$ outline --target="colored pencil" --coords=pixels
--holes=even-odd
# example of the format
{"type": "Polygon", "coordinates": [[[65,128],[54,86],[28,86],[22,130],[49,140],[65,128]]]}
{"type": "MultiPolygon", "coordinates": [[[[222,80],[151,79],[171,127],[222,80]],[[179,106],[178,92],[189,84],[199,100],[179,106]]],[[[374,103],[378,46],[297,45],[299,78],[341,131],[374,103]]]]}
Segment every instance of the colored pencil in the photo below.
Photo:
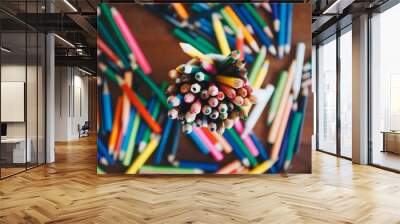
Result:
{"type": "Polygon", "coordinates": [[[270,85],[267,85],[263,92],[264,93],[262,97],[258,97],[258,101],[256,105],[254,107],[245,123],[245,127],[243,131],[242,136],[244,136],[248,134],[253,128],[259,119],[264,109],[268,103],[275,89],[273,85],[269,84],[270,85]]]}
{"type": "Polygon", "coordinates": [[[232,152],[232,147],[222,135],[218,133],[214,132],[212,132],[212,133],[218,141],[222,146],[223,151],[228,154],[232,152]]]}
{"type": "Polygon", "coordinates": [[[291,65],[289,69],[288,78],[283,91],[281,101],[277,110],[275,119],[273,121],[268,138],[268,141],[272,144],[275,142],[280,124],[283,115],[285,110],[286,104],[288,102],[289,96],[293,81],[294,77],[294,72],[296,64],[296,60],[294,60],[291,65]]]}
{"type": "Polygon", "coordinates": [[[274,93],[272,97],[271,106],[270,104],[267,121],[267,125],[271,125],[276,115],[282,96],[288,77],[288,75],[287,71],[282,71],[280,74],[274,93]]]}
{"type": "Polygon", "coordinates": [[[242,166],[240,161],[238,160],[234,160],[218,170],[216,173],[217,174],[229,174],[235,170],[239,169],[242,166]]]}
{"type": "Polygon", "coordinates": [[[168,157],[168,160],[171,164],[174,160],[175,161],[178,148],[180,136],[181,123],[179,122],[175,122],[173,131],[172,132],[173,136],[172,139],[171,148],[171,152],[168,157]]]}
{"type": "Polygon", "coordinates": [[[124,161],[123,160],[128,149],[129,141],[133,128],[134,123],[135,119],[136,112],[135,108],[131,108],[127,130],[127,131],[124,135],[124,136],[121,148],[120,160],[124,161]]]}
{"type": "MultiPolygon", "coordinates": [[[[259,153],[257,148],[249,136],[246,134],[247,135],[242,135],[241,138],[243,142],[246,146],[251,154],[255,157],[256,157],[260,154],[259,153]]],[[[235,122],[234,127],[238,134],[241,135],[244,128],[243,127],[242,123],[240,121],[236,121],[238,122],[235,122]]]]}
{"type": "Polygon", "coordinates": [[[116,23],[116,21],[117,20],[113,19],[112,13],[110,9],[107,5],[108,4],[99,4],[99,6],[101,9],[111,29],[117,38],[120,45],[130,60],[132,61],[135,59],[134,58],[133,54],[126,41],[126,40],[121,32],[121,31],[116,23]]]}
{"type": "Polygon", "coordinates": [[[138,171],[144,164],[153,153],[157,147],[158,143],[159,143],[160,137],[159,135],[153,135],[149,143],[143,152],[138,155],[138,156],[126,172],[128,174],[134,174],[138,172],[138,171]]]}
{"type": "Polygon", "coordinates": [[[287,3],[287,24],[286,26],[287,32],[285,44],[285,53],[288,54],[289,54],[291,49],[292,33],[293,15],[293,4],[291,3],[287,3]]]}
{"type": "Polygon", "coordinates": [[[222,151],[222,145],[211,131],[207,128],[204,127],[202,128],[201,129],[206,136],[216,148],[218,151],[222,151]]]}
{"type": "Polygon", "coordinates": [[[280,14],[279,12],[280,18],[280,27],[278,35],[278,56],[281,60],[283,58],[285,51],[286,32],[287,32],[286,28],[287,12],[287,4],[285,3],[281,3],[280,6],[280,14]]]}
{"type": "Polygon", "coordinates": [[[225,31],[224,31],[219,17],[218,14],[212,14],[212,21],[219,47],[223,55],[229,55],[231,52],[228,42],[225,35],[225,31]]]}
{"type": "Polygon", "coordinates": [[[294,73],[294,79],[292,87],[292,91],[293,93],[294,99],[297,99],[298,98],[301,86],[301,81],[303,72],[303,68],[305,52],[305,44],[301,42],[297,44],[296,53],[296,65],[294,73]]]}
{"type": "Polygon", "coordinates": [[[206,135],[205,135],[203,130],[197,127],[193,127],[193,131],[207,148],[212,157],[217,161],[221,161],[223,158],[223,157],[222,153],[218,150],[217,149],[207,137],[206,135]]]}
{"type": "Polygon", "coordinates": [[[204,144],[195,132],[191,132],[187,134],[197,146],[200,151],[204,154],[206,155],[209,154],[209,150],[204,144]]]}
{"type": "Polygon", "coordinates": [[[293,103],[293,97],[294,96],[290,95],[286,105],[285,106],[283,115],[281,120],[280,121],[279,129],[277,130],[277,134],[276,141],[274,141],[271,151],[271,159],[277,160],[281,146],[288,121],[290,113],[293,103]]]}
{"type": "Polygon", "coordinates": [[[244,39],[242,32],[239,30],[236,34],[236,50],[239,50],[240,52],[240,60],[243,60],[245,58],[244,45],[244,41],[243,37],[244,39]]]}
{"type": "Polygon", "coordinates": [[[285,161],[289,145],[289,139],[290,131],[292,127],[293,117],[295,112],[293,111],[293,107],[292,110],[290,112],[289,116],[285,130],[284,135],[279,152],[278,160],[277,161],[274,165],[275,166],[277,170],[281,171],[283,167],[285,161]]]}
{"type": "Polygon", "coordinates": [[[179,43],[180,46],[184,52],[185,53],[189,55],[190,57],[197,58],[201,60],[203,60],[211,64],[213,64],[213,60],[210,59],[210,58],[199,51],[191,45],[186,43],[179,43]]]}
{"type": "Polygon", "coordinates": [[[272,10],[273,24],[274,30],[277,34],[279,32],[280,28],[279,10],[279,4],[277,3],[271,3],[272,10]]]}
{"type": "Polygon", "coordinates": [[[249,159],[248,159],[244,153],[233,139],[233,138],[227,131],[223,133],[223,136],[226,140],[231,145],[232,149],[232,150],[236,156],[242,163],[244,166],[249,167],[250,165],[249,159]]]}
{"type": "Polygon", "coordinates": [[[226,132],[228,132],[230,136],[231,136],[233,141],[237,144],[244,154],[248,159],[250,163],[251,166],[253,167],[257,165],[257,162],[253,155],[251,154],[249,150],[243,142],[237,133],[237,132],[232,129],[227,129],[226,132]]]}
{"type": "Polygon", "coordinates": [[[268,59],[266,59],[260,69],[258,73],[257,74],[256,78],[253,85],[252,85],[254,89],[260,89],[267,75],[270,63],[268,59]]]}
{"type": "Polygon", "coordinates": [[[266,57],[266,49],[263,45],[257,56],[255,61],[252,66],[248,76],[249,78],[249,83],[253,86],[255,81],[257,77],[258,72],[259,72],[262,65],[266,57]]]}
{"type": "Polygon", "coordinates": [[[100,37],[97,37],[97,45],[98,49],[102,52],[117,65],[121,68],[124,66],[122,62],[119,58],[104,42],[100,37]]]}
{"type": "Polygon", "coordinates": [[[111,72],[104,64],[100,63],[99,66],[100,70],[111,80],[120,86],[121,88],[124,92],[129,98],[131,102],[136,108],[138,112],[142,117],[148,124],[151,129],[156,133],[161,133],[161,129],[159,125],[157,123],[151,116],[143,105],[140,101],[135,93],[127,85],[122,79],[111,72]]]}
{"type": "Polygon", "coordinates": [[[250,174],[262,174],[269,170],[274,164],[277,161],[274,159],[269,159],[271,160],[267,160],[261,163],[257,166],[248,172],[250,174]]]}
{"type": "Polygon", "coordinates": [[[137,131],[138,131],[141,118],[139,114],[137,113],[136,112],[135,116],[131,132],[128,143],[127,150],[124,157],[123,164],[125,166],[129,166],[133,157],[135,145],[135,141],[137,136],[137,131]]]}
{"type": "MultiPolygon", "coordinates": [[[[182,30],[182,29],[177,28],[173,30],[173,34],[179,38],[182,41],[186,43],[191,45],[197,52],[203,54],[215,53],[202,44],[195,40],[195,38],[191,36],[182,30]]],[[[188,52],[190,53],[184,51],[185,53],[192,57],[195,57],[189,54],[193,52],[188,52]]],[[[199,56],[200,54],[196,55],[199,56]]]]}
{"type": "MultiPolygon", "coordinates": [[[[146,122],[143,119],[140,123],[139,128],[137,133],[137,137],[135,143],[137,145],[139,145],[141,142],[144,134],[148,126],[146,122]]],[[[146,109],[150,114],[154,109],[156,101],[156,99],[153,95],[149,101],[148,105],[147,105],[146,109]]],[[[141,152],[144,148],[142,149],[141,150],[139,146],[139,152],[141,152]]],[[[153,118],[154,120],[154,117],[153,118]]]]}
{"type": "Polygon", "coordinates": [[[269,38],[273,38],[273,33],[269,26],[267,24],[264,20],[258,13],[253,6],[249,3],[245,3],[244,5],[246,8],[251,14],[258,23],[263,29],[266,34],[267,34],[269,38]]]}
{"type": "Polygon", "coordinates": [[[219,169],[219,165],[215,163],[198,162],[185,160],[178,160],[180,161],[175,161],[173,164],[174,166],[182,168],[187,168],[200,169],[204,171],[211,172],[215,172],[219,169]]]}
{"type": "Polygon", "coordinates": [[[243,18],[241,19],[246,19],[250,24],[253,29],[255,34],[259,39],[267,48],[270,53],[275,56],[277,53],[276,49],[271,40],[265,33],[262,29],[257,23],[251,16],[251,15],[246,9],[244,6],[241,6],[236,9],[239,11],[240,11],[243,18]]]}
{"type": "Polygon", "coordinates": [[[108,85],[106,81],[104,81],[103,91],[102,95],[103,103],[103,110],[104,118],[103,116],[104,121],[104,125],[105,131],[110,132],[112,128],[112,124],[113,116],[112,111],[111,96],[110,94],[108,85]]]}
{"type": "Polygon", "coordinates": [[[189,17],[189,15],[187,11],[183,5],[182,3],[172,3],[172,5],[176,12],[179,17],[183,20],[187,20],[189,17]]]}
{"type": "Polygon", "coordinates": [[[167,142],[171,127],[173,123],[173,119],[167,118],[167,121],[165,122],[164,131],[161,136],[161,138],[160,143],[156,152],[154,160],[154,164],[159,165],[161,162],[163,158],[167,142]]]}
{"type": "Polygon", "coordinates": [[[269,158],[267,154],[266,150],[263,145],[254,133],[249,133],[249,135],[252,140],[256,146],[260,154],[260,156],[262,159],[263,160],[268,160],[269,158]]]}
{"type": "Polygon", "coordinates": [[[183,168],[171,166],[154,166],[144,165],[140,168],[139,173],[142,174],[201,174],[205,173],[200,169],[188,168],[183,168]]]}
{"type": "Polygon", "coordinates": [[[228,14],[239,29],[241,29],[242,32],[246,41],[253,50],[254,48],[254,51],[258,52],[260,48],[259,47],[257,43],[240,20],[230,6],[228,6],[223,9],[227,14],[228,14]]]}
{"type": "MultiPolygon", "coordinates": [[[[122,134],[124,135],[126,134],[129,122],[129,118],[131,110],[130,102],[128,97],[125,95],[123,95],[123,105],[121,121],[122,123],[122,134]]],[[[124,74],[125,81],[129,87],[131,87],[132,81],[132,72],[128,71],[124,74]]]]}
{"type": "Polygon", "coordinates": [[[149,63],[141,49],[137,41],[130,30],[125,20],[121,14],[115,8],[111,8],[111,12],[114,19],[119,28],[127,43],[133,53],[136,60],[142,69],[145,74],[149,74],[153,71],[149,63]]]}
{"type": "Polygon", "coordinates": [[[289,135],[287,152],[285,158],[283,169],[287,171],[289,167],[293,157],[293,153],[295,149],[297,137],[301,127],[301,123],[303,118],[303,114],[300,112],[295,112],[293,116],[293,119],[289,135]]]}
{"type": "Polygon", "coordinates": [[[238,33],[240,30],[229,15],[224,10],[220,10],[220,14],[228,26],[232,29],[234,33],[238,33]]]}
{"type": "Polygon", "coordinates": [[[118,98],[117,103],[115,109],[115,114],[113,122],[112,129],[109,139],[108,148],[109,153],[112,154],[115,149],[115,146],[117,141],[118,135],[120,128],[120,121],[122,109],[122,96],[118,98]]]}
{"type": "Polygon", "coordinates": [[[98,135],[97,137],[97,143],[98,149],[98,153],[105,158],[106,158],[108,164],[111,165],[115,162],[114,161],[113,159],[109,154],[107,148],[101,140],[101,139],[98,135]]]}
{"type": "Polygon", "coordinates": [[[296,141],[295,152],[298,153],[299,153],[301,140],[302,136],[303,128],[305,120],[305,114],[307,109],[308,99],[308,91],[307,89],[303,89],[303,95],[301,98],[300,102],[301,102],[299,107],[298,110],[298,111],[302,113],[303,117],[302,118],[300,130],[297,137],[296,141]]]}

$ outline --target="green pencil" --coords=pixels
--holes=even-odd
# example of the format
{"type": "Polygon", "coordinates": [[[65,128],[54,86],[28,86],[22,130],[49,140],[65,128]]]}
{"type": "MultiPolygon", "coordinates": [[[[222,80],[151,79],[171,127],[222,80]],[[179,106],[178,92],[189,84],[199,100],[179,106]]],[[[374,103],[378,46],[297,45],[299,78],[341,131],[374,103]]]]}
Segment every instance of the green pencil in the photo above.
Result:
{"type": "Polygon", "coordinates": [[[175,35],[184,42],[188,43],[189,44],[196,48],[198,50],[205,54],[214,53],[211,51],[206,47],[202,44],[198,42],[185,32],[182,29],[176,28],[173,31],[174,35],[175,35]]]}
{"type": "Polygon", "coordinates": [[[279,77],[278,84],[277,82],[276,88],[272,97],[271,103],[268,116],[267,123],[268,126],[272,124],[273,119],[274,119],[281,100],[282,96],[288,77],[288,72],[286,71],[282,71],[279,77]]]}
{"type": "MultiPolygon", "coordinates": [[[[126,153],[123,161],[123,165],[125,166],[129,166],[131,163],[134,151],[135,142],[139,126],[141,119],[140,115],[137,112],[134,119],[133,127],[132,125],[132,131],[130,136],[126,153]]],[[[141,101],[144,106],[147,106],[147,104],[146,100],[142,97],[139,96],[139,97],[141,101]]]]}
{"type": "Polygon", "coordinates": [[[196,38],[195,36],[195,40],[200,43],[204,45],[204,47],[207,47],[209,51],[214,52],[212,53],[220,54],[220,51],[213,46],[212,44],[202,37],[201,36],[197,36],[196,38]]]}
{"type": "Polygon", "coordinates": [[[134,59],[133,54],[126,41],[118,27],[113,18],[111,12],[110,8],[105,4],[100,4],[100,7],[104,14],[108,22],[115,34],[126,53],[131,60],[133,60],[134,59]]]}
{"type": "Polygon", "coordinates": [[[236,35],[238,32],[238,28],[231,18],[225,11],[226,10],[222,9],[221,8],[220,13],[224,20],[228,25],[234,32],[236,35]]]}
{"type": "MultiPolygon", "coordinates": [[[[150,139],[151,133],[152,133],[150,128],[148,127],[147,127],[142,137],[142,139],[140,143],[139,144],[139,152],[141,152],[145,147],[149,141],[150,139]]],[[[158,99],[155,103],[155,105],[153,110],[151,113],[154,120],[157,120],[158,116],[160,112],[160,102],[158,99]]],[[[161,88],[164,92],[168,86],[168,84],[167,82],[163,82],[161,86],[161,88]]]]}
{"type": "Polygon", "coordinates": [[[237,133],[233,128],[228,128],[230,129],[226,129],[226,130],[232,137],[235,142],[240,148],[248,159],[250,163],[251,166],[254,167],[257,165],[257,161],[253,155],[250,152],[237,133]]]}
{"type": "Polygon", "coordinates": [[[288,147],[284,165],[284,169],[287,170],[293,157],[293,153],[295,149],[295,147],[297,140],[298,132],[299,132],[303,116],[302,112],[295,112],[292,123],[290,132],[289,133],[288,147]]]}
{"type": "Polygon", "coordinates": [[[263,46],[257,56],[255,62],[254,62],[252,67],[249,73],[249,81],[252,86],[253,86],[259,72],[259,71],[265,60],[266,54],[266,48],[267,47],[263,46]]]}
{"type": "Polygon", "coordinates": [[[140,169],[139,173],[144,174],[202,174],[203,172],[202,170],[198,169],[186,168],[182,168],[170,166],[157,166],[143,165],[140,169]]]}

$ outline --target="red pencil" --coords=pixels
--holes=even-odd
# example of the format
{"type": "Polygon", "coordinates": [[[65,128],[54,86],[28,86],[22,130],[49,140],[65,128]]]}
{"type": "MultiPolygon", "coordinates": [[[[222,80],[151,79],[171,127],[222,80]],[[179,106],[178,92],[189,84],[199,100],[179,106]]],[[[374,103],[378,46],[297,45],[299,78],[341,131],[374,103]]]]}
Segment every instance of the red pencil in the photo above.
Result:
{"type": "Polygon", "coordinates": [[[154,120],[150,114],[146,109],[142,103],[140,101],[137,96],[129,86],[118,76],[116,76],[116,78],[120,86],[125,93],[128,97],[131,103],[135,106],[137,111],[146,122],[150,128],[151,128],[154,133],[159,134],[161,133],[161,128],[158,123],[154,120]]]}
{"type": "Polygon", "coordinates": [[[106,54],[111,60],[121,68],[123,68],[123,64],[121,60],[117,57],[111,49],[98,37],[97,40],[97,44],[100,50],[106,54]]]}

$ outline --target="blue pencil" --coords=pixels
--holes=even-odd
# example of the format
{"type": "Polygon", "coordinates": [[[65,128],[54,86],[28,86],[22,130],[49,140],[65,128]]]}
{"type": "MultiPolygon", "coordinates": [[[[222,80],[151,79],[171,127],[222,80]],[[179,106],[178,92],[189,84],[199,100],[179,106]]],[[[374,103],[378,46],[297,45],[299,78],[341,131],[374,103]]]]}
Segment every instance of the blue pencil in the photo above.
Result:
{"type": "Polygon", "coordinates": [[[171,162],[175,161],[176,156],[178,148],[179,142],[180,137],[181,123],[177,121],[175,123],[173,131],[172,130],[173,136],[171,146],[171,152],[169,156],[168,157],[168,161],[171,162]]]}
{"type": "Polygon", "coordinates": [[[206,155],[210,152],[209,151],[208,149],[197,135],[193,132],[187,134],[193,141],[198,147],[201,152],[206,155]]]}
{"type": "MultiPolygon", "coordinates": [[[[125,153],[128,147],[129,140],[131,135],[134,122],[136,113],[136,110],[133,106],[131,109],[130,117],[127,129],[127,131],[124,137],[123,136],[123,140],[121,148],[121,152],[123,152],[125,153]]],[[[124,154],[119,154],[122,155],[124,154]]],[[[119,158],[122,159],[124,158],[119,158]]]]}
{"type": "Polygon", "coordinates": [[[243,24],[252,35],[256,34],[255,33],[253,28],[250,22],[247,18],[243,16],[242,11],[240,10],[238,5],[234,4],[232,4],[231,7],[236,14],[240,19],[243,24]]]}
{"type": "Polygon", "coordinates": [[[285,49],[285,53],[288,55],[291,49],[292,30],[293,16],[293,5],[292,3],[288,3],[287,6],[287,17],[286,28],[287,32],[286,34],[285,49]]]}
{"type": "Polygon", "coordinates": [[[272,43],[271,39],[267,36],[260,25],[256,22],[248,11],[244,6],[239,7],[239,9],[242,13],[240,14],[248,21],[249,21],[255,32],[255,33],[263,44],[267,47],[270,53],[275,56],[277,52],[275,47],[272,43]]]}
{"type": "Polygon", "coordinates": [[[304,124],[305,116],[306,108],[307,110],[308,96],[306,95],[302,95],[300,101],[301,102],[298,110],[300,113],[301,111],[303,115],[301,123],[300,130],[296,139],[295,150],[296,153],[299,153],[300,149],[300,146],[302,134],[304,124]]]}
{"type": "Polygon", "coordinates": [[[260,158],[261,156],[262,160],[268,160],[269,158],[267,154],[266,150],[263,145],[254,133],[250,133],[249,135],[255,145],[260,153],[260,158]]]}
{"type": "Polygon", "coordinates": [[[286,27],[287,13],[287,4],[285,3],[281,3],[280,8],[280,27],[278,35],[278,57],[282,59],[284,55],[285,42],[286,38],[286,31],[287,31],[285,27],[286,27]]]}
{"type": "Polygon", "coordinates": [[[273,24],[274,30],[277,34],[278,33],[280,29],[279,11],[279,4],[277,3],[271,3],[272,11],[273,24]]]}
{"type": "MultiPolygon", "coordinates": [[[[137,136],[135,140],[135,144],[139,145],[139,144],[142,140],[143,135],[145,131],[148,127],[147,123],[143,120],[141,120],[138,131],[137,136]]],[[[147,110],[151,113],[155,105],[156,99],[156,98],[154,95],[150,100],[147,106],[147,110]]]]}
{"type": "Polygon", "coordinates": [[[235,142],[228,132],[224,132],[223,135],[223,136],[228,142],[232,147],[232,149],[234,153],[237,157],[242,163],[244,165],[247,167],[251,166],[250,165],[250,163],[248,159],[243,152],[235,142]]]}
{"type": "Polygon", "coordinates": [[[187,168],[200,169],[204,171],[211,172],[215,172],[219,169],[219,165],[214,163],[197,162],[184,160],[174,161],[174,165],[179,167],[182,168],[187,168]]]}
{"type": "Polygon", "coordinates": [[[162,134],[158,148],[156,152],[155,158],[154,161],[155,164],[158,165],[160,164],[163,157],[167,142],[171,127],[173,123],[173,119],[167,118],[167,120],[163,129],[164,130],[162,134]]]}
{"type": "Polygon", "coordinates": [[[109,165],[115,164],[114,163],[114,161],[110,155],[108,154],[108,150],[106,146],[105,146],[101,140],[100,136],[97,136],[98,153],[98,159],[101,159],[99,158],[104,157],[107,161],[109,165]]]}
{"type": "Polygon", "coordinates": [[[294,113],[293,109],[290,113],[290,116],[287,124],[288,124],[285,130],[283,141],[281,145],[281,148],[279,154],[278,161],[273,165],[276,166],[277,170],[281,171],[283,167],[284,162],[286,158],[286,154],[288,146],[289,135],[293,118],[294,113]]]}
{"type": "Polygon", "coordinates": [[[104,121],[105,128],[104,126],[106,132],[110,132],[112,128],[113,116],[112,111],[111,96],[110,94],[108,85],[106,81],[104,79],[103,94],[102,92],[103,98],[103,111],[105,123],[104,121]]]}

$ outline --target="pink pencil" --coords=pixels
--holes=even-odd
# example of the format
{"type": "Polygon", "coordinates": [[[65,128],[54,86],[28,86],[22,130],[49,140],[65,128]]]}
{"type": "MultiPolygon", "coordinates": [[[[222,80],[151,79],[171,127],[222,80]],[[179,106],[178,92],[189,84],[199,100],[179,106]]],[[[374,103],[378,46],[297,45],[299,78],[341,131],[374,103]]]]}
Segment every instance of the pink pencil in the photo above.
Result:
{"type": "Polygon", "coordinates": [[[209,149],[210,153],[212,156],[216,161],[220,161],[223,160],[223,154],[219,151],[216,149],[215,145],[211,144],[213,143],[211,142],[200,128],[193,126],[193,130],[195,134],[199,137],[208,149],[209,149]]]}
{"type": "Polygon", "coordinates": [[[118,10],[113,7],[111,9],[112,15],[114,19],[122,34],[127,42],[128,46],[130,47],[133,52],[138,63],[142,69],[145,74],[150,74],[152,71],[151,67],[150,67],[149,63],[145,57],[136,40],[133,35],[130,31],[125,21],[122,16],[118,11],[118,10]]]}
{"type": "MultiPolygon", "coordinates": [[[[259,155],[259,150],[258,152],[257,148],[249,136],[250,135],[241,136],[244,143],[247,147],[252,155],[256,157],[259,155]]],[[[239,135],[241,135],[244,129],[243,125],[239,119],[234,125],[235,130],[237,131],[239,135]]]]}

